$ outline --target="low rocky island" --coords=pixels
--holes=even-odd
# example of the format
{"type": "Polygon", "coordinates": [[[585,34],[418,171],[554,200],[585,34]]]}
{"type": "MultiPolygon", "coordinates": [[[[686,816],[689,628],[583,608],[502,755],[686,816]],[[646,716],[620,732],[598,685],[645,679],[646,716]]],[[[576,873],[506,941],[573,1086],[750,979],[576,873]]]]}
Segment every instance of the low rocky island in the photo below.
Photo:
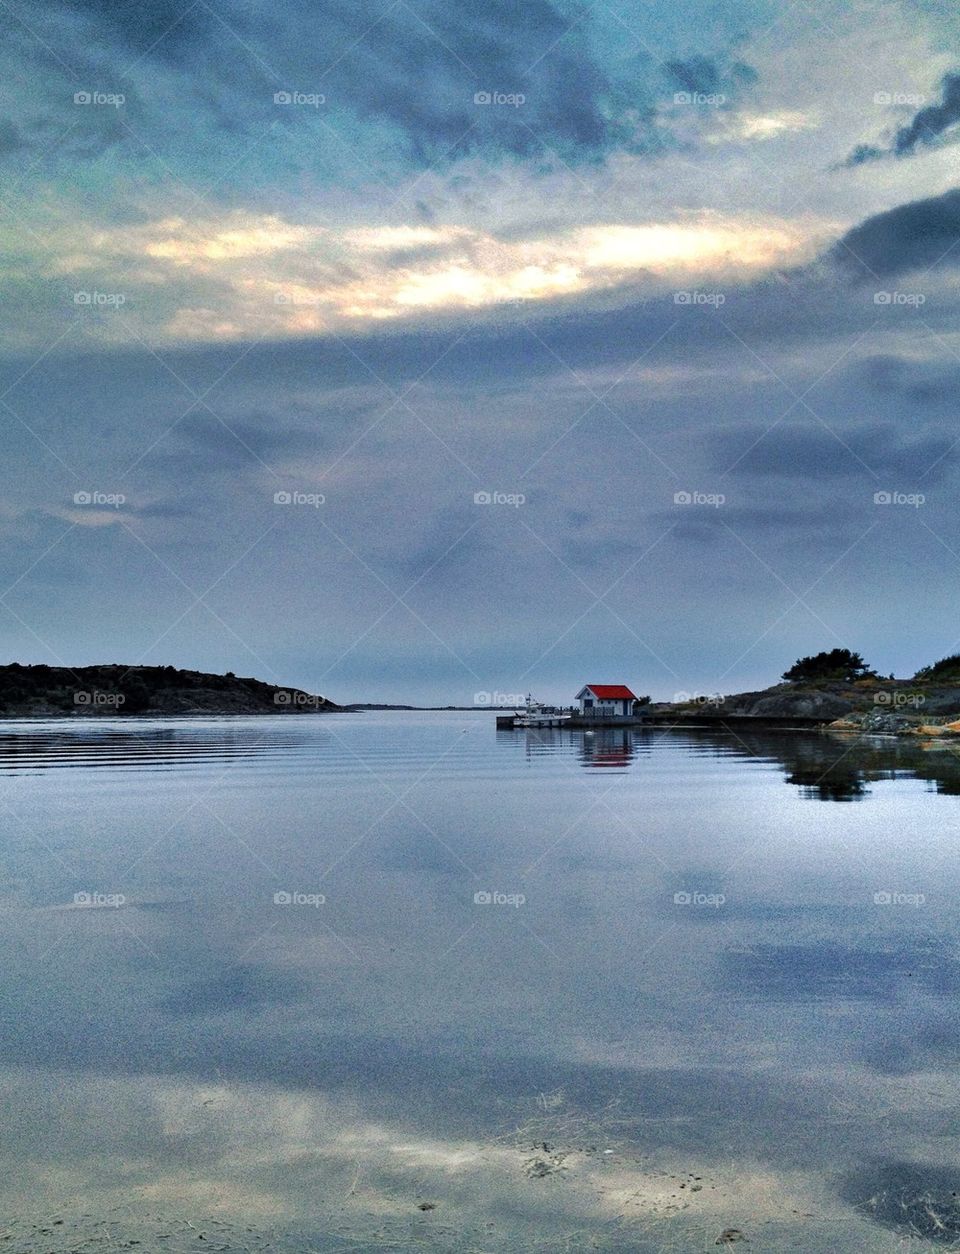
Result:
{"type": "Polygon", "coordinates": [[[280,687],[249,677],[238,677],[231,672],[221,675],[166,666],[126,666],[119,664],[70,667],[11,664],[0,666],[0,718],[84,716],[147,716],[289,714],[337,712],[342,708],[324,697],[295,688],[280,687]]]}
{"type": "Polygon", "coordinates": [[[952,655],[919,670],[910,680],[885,677],[866,666],[859,654],[840,649],[800,659],[782,677],[782,682],[763,690],[736,694],[687,694],[679,701],[649,705],[644,712],[661,722],[671,718],[681,723],[693,720],[754,720],[778,725],[819,726],[833,732],[880,735],[887,734],[950,738],[960,736],[960,655],[952,655]]]}

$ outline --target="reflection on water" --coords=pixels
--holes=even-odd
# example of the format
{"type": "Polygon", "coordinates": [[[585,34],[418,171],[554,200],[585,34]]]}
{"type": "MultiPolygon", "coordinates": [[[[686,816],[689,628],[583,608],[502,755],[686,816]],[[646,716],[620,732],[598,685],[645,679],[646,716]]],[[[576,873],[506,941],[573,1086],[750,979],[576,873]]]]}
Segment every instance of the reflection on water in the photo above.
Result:
{"type": "Polygon", "coordinates": [[[871,795],[871,783],[910,778],[929,781],[940,794],[957,795],[960,788],[960,763],[955,749],[949,746],[925,747],[912,740],[874,737],[855,739],[827,734],[810,736],[782,733],[778,735],[737,734],[736,739],[742,753],[779,762],[785,771],[786,782],[799,788],[803,798],[825,801],[855,801],[871,795]]]}
{"type": "Polygon", "coordinates": [[[960,1094],[960,843],[952,840],[960,766],[952,751],[809,735],[622,728],[495,731],[489,714],[437,714],[6,724],[0,740],[0,1058],[0,1201],[13,1220],[7,1249],[57,1253],[136,1240],[146,1249],[696,1250],[713,1248],[724,1230],[740,1229],[755,1250],[872,1251],[949,1246],[959,1232],[953,1196],[960,1094]]]}
{"type": "Polygon", "coordinates": [[[528,758],[546,754],[575,754],[583,766],[610,769],[625,769],[639,752],[649,752],[649,746],[641,736],[635,736],[633,729],[620,727],[590,729],[545,728],[501,729],[496,732],[498,741],[504,746],[520,745],[528,758]]]}
{"type": "Polygon", "coordinates": [[[694,729],[632,728],[612,727],[592,729],[553,728],[497,730],[497,740],[504,746],[519,747],[529,759],[546,754],[576,756],[584,767],[627,768],[638,755],[649,754],[657,743],[683,744],[691,754],[722,757],[738,757],[781,765],[786,782],[797,787],[805,799],[828,801],[855,801],[870,796],[870,783],[901,778],[928,780],[939,794],[960,796],[960,759],[956,748],[949,745],[922,745],[912,740],[875,737],[850,738],[828,734],[800,734],[792,732],[694,729]]]}
{"type": "MultiPolygon", "coordinates": [[[[870,783],[909,778],[925,780],[941,795],[960,796],[960,755],[954,746],[922,745],[913,740],[873,737],[854,740],[838,736],[767,731],[648,728],[613,727],[592,729],[550,728],[496,729],[495,740],[504,757],[519,750],[530,761],[546,757],[576,759],[581,766],[623,772],[659,746],[680,745],[693,757],[743,758],[781,767],[786,783],[797,787],[805,800],[852,801],[871,796],[870,783]]],[[[260,769],[276,761],[285,767],[323,760],[330,766],[381,758],[385,730],[363,758],[352,749],[352,727],[327,715],[322,721],[252,720],[185,719],[162,724],[147,721],[61,720],[8,723],[0,734],[0,774],[42,771],[51,768],[127,767],[142,770],[176,770],[245,759],[260,769]]],[[[390,751],[387,767],[418,761],[418,745],[390,751]]]]}
{"type": "Polygon", "coordinates": [[[287,755],[308,741],[274,725],[262,731],[248,726],[233,728],[222,721],[204,720],[172,726],[134,720],[131,725],[76,720],[73,724],[32,722],[15,725],[18,729],[0,731],[0,772],[38,770],[55,767],[132,767],[142,769],[184,768],[203,760],[227,762],[234,758],[287,755]]]}

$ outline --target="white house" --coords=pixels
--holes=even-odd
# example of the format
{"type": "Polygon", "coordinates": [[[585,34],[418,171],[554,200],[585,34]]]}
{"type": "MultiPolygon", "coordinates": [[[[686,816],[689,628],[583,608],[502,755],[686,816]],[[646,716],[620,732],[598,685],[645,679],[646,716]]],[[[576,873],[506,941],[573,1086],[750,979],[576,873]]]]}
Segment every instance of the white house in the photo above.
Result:
{"type": "Polygon", "coordinates": [[[581,714],[589,715],[628,716],[632,714],[634,703],[637,699],[630,689],[624,685],[590,684],[582,688],[576,696],[581,714]]]}

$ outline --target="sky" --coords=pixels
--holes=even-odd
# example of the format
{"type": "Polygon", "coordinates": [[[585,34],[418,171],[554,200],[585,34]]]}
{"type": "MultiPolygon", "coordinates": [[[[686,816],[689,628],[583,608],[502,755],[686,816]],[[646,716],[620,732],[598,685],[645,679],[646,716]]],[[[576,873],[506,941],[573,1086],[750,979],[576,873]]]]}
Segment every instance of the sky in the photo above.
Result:
{"type": "Polygon", "coordinates": [[[934,0],[659,2],[288,0],[0,0],[5,36],[0,53],[0,457],[0,609],[4,662],[164,664],[249,675],[349,701],[480,704],[527,693],[567,703],[585,682],[619,682],[658,698],[766,687],[799,655],[843,645],[898,676],[960,648],[957,389],[960,382],[960,12],[934,0]]]}

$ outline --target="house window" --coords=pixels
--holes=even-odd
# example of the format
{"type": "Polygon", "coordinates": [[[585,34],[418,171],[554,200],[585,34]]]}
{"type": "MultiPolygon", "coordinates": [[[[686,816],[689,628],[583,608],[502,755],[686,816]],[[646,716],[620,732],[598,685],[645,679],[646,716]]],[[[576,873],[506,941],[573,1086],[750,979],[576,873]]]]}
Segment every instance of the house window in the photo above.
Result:
{"type": "Polygon", "coordinates": [[[593,708],[593,701],[588,698],[584,700],[584,710],[593,708]]]}

